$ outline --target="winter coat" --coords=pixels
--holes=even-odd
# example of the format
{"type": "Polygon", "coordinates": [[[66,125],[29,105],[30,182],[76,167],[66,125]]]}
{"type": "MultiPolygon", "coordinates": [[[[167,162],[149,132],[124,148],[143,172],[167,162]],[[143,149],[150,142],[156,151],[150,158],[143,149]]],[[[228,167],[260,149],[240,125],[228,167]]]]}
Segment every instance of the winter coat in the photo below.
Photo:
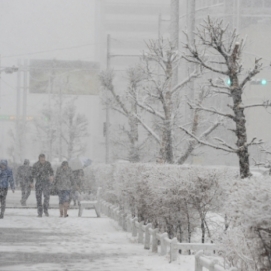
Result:
{"type": "Polygon", "coordinates": [[[0,188],[2,188],[7,189],[10,184],[11,189],[14,190],[15,190],[15,188],[13,176],[12,170],[8,167],[8,164],[6,160],[1,160],[0,163],[1,164],[5,165],[6,168],[3,171],[0,167],[0,188]]]}
{"type": "Polygon", "coordinates": [[[23,166],[19,166],[17,170],[16,179],[17,183],[25,184],[29,184],[33,183],[32,171],[32,167],[28,165],[21,165],[23,166]]]}
{"type": "Polygon", "coordinates": [[[38,161],[33,165],[32,172],[32,177],[36,179],[36,183],[49,182],[50,175],[51,176],[53,176],[54,172],[50,163],[50,162],[47,161],[43,164],[38,161]]]}
{"type": "Polygon", "coordinates": [[[65,190],[71,190],[72,188],[72,171],[69,166],[67,169],[66,167],[66,169],[62,167],[59,167],[56,172],[55,182],[55,186],[58,191],[65,190]]]}

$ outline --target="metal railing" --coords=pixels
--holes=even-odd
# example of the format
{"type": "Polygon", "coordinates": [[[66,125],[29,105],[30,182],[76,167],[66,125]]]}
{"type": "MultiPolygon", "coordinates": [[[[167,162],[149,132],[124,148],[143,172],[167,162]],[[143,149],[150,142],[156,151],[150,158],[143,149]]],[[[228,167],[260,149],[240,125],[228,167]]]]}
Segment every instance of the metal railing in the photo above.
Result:
{"type": "Polygon", "coordinates": [[[120,210],[120,208],[99,198],[98,203],[99,207],[98,207],[101,212],[102,213],[118,222],[118,224],[122,229],[131,233],[134,238],[137,238],[138,243],[144,244],[144,249],[151,249],[152,253],[157,253],[162,256],[169,254],[170,258],[170,262],[177,261],[179,250],[189,250],[198,251],[195,256],[195,271],[202,271],[204,267],[211,271],[237,271],[237,268],[225,269],[223,266],[219,265],[218,259],[210,259],[203,255],[203,251],[213,251],[217,250],[221,248],[221,246],[215,244],[199,243],[182,243],[178,242],[177,238],[170,239],[167,232],[162,233],[158,233],[158,229],[153,229],[151,224],[144,225],[144,222],[138,222],[138,218],[127,214],[120,210]]]}

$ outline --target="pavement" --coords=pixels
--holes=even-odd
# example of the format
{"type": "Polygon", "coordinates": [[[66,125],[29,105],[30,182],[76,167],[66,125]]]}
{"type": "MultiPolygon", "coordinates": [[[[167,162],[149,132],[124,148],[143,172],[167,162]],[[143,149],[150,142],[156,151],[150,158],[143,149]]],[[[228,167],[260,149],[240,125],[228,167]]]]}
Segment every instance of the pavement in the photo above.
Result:
{"type": "MultiPolygon", "coordinates": [[[[21,199],[21,190],[17,189],[19,190],[15,190],[15,193],[11,193],[13,192],[10,190],[8,192],[6,203],[7,208],[22,208],[20,201],[21,199]]],[[[36,208],[36,203],[35,190],[32,189],[31,193],[27,201],[27,206],[25,207],[32,208],[36,208]]],[[[50,207],[57,208],[58,208],[58,196],[50,196],[50,207]]]]}
{"type": "MultiPolygon", "coordinates": [[[[54,209],[50,210],[50,216],[46,217],[38,218],[35,209],[18,209],[10,208],[6,210],[4,219],[0,219],[0,271],[7,271],[83,271],[87,270],[110,271],[136,271],[140,270],[153,271],[189,271],[193,270],[194,260],[194,256],[184,256],[176,262],[169,264],[169,258],[152,253],[148,250],[144,250],[143,245],[137,243],[131,238],[131,234],[123,231],[118,226],[116,222],[106,217],[97,218],[94,210],[85,210],[81,219],[77,215],[77,210],[69,210],[69,218],[60,218],[58,210],[54,209]]],[[[10,204],[15,198],[10,196],[10,204]]]]}

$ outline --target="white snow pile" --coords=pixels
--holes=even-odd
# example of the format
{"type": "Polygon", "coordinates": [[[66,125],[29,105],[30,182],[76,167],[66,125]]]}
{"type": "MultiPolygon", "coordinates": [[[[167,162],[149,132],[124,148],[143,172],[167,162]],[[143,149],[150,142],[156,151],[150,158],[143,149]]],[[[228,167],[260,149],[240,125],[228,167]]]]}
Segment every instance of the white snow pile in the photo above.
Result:
{"type": "MultiPolygon", "coordinates": [[[[203,242],[212,240],[213,232],[218,231],[223,232],[224,227],[223,223],[217,223],[218,216],[224,215],[223,207],[227,196],[228,189],[234,181],[238,173],[237,169],[217,168],[210,168],[186,166],[147,164],[140,164],[120,163],[122,164],[102,165],[95,165],[89,168],[87,173],[91,178],[91,182],[103,188],[102,197],[109,202],[117,205],[126,213],[138,217],[139,221],[143,221],[146,223],[152,223],[154,227],[158,227],[160,232],[167,231],[171,238],[176,236],[180,242],[203,242]]],[[[220,217],[219,221],[224,221],[220,217]]]]}
{"type": "Polygon", "coordinates": [[[271,240],[270,236],[271,230],[271,178],[257,175],[249,179],[240,179],[238,169],[228,168],[218,168],[169,165],[120,163],[109,165],[94,165],[88,169],[88,174],[91,178],[92,183],[103,188],[102,197],[106,200],[120,207],[125,213],[137,216],[139,221],[150,223],[161,232],[167,231],[170,238],[177,237],[180,242],[218,242],[224,244],[226,249],[220,253],[224,258],[226,267],[237,266],[239,271],[271,270],[271,240]]]}
{"type": "Polygon", "coordinates": [[[226,247],[224,256],[228,263],[237,267],[239,271],[271,270],[271,177],[264,177],[258,176],[247,179],[240,180],[239,179],[231,189],[227,203],[224,208],[230,218],[229,229],[221,237],[221,241],[226,247]]]}

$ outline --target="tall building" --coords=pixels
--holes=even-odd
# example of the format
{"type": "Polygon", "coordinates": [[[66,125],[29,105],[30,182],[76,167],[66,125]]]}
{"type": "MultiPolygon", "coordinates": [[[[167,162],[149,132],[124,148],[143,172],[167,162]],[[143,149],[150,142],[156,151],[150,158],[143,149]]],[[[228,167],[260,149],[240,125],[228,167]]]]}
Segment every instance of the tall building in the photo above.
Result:
{"type": "MultiPolygon", "coordinates": [[[[126,68],[133,65],[138,61],[138,57],[146,47],[145,42],[151,39],[157,39],[159,35],[168,38],[170,30],[170,0],[97,0],[96,6],[97,10],[96,26],[97,32],[96,60],[100,62],[102,69],[106,69],[107,65],[114,69],[120,89],[125,87],[124,73],[126,68]]],[[[271,46],[271,40],[269,37],[269,29],[271,14],[271,0],[196,0],[195,16],[196,26],[209,15],[212,18],[222,19],[229,24],[230,29],[236,28],[242,37],[248,36],[243,56],[244,66],[252,67],[255,57],[262,57],[265,67],[269,65],[271,60],[269,50],[271,46]]],[[[257,108],[254,110],[247,110],[247,124],[249,141],[255,135],[258,137],[271,142],[271,130],[266,128],[271,116],[263,108],[257,108]]],[[[245,102],[250,103],[257,102],[267,98],[271,101],[271,78],[270,69],[265,68],[259,77],[266,78],[267,84],[264,86],[248,84],[246,89],[245,102]]],[[[191,0],[180,0],[180,42],[184,42],[181,30],[187,29],[187,26],[192,19],[188,6],[191,0]]],[[[179,71],[180,79],[185,72],[185,67],[180,67],[179,71]]],[[[114,119],[114,113],[111,114],[111,123],[114,119]]],[[[100,115],[105,116],[104,112],[100,115]]],[[[223,156],[222,160],[226,158],[223,156]]]]}

